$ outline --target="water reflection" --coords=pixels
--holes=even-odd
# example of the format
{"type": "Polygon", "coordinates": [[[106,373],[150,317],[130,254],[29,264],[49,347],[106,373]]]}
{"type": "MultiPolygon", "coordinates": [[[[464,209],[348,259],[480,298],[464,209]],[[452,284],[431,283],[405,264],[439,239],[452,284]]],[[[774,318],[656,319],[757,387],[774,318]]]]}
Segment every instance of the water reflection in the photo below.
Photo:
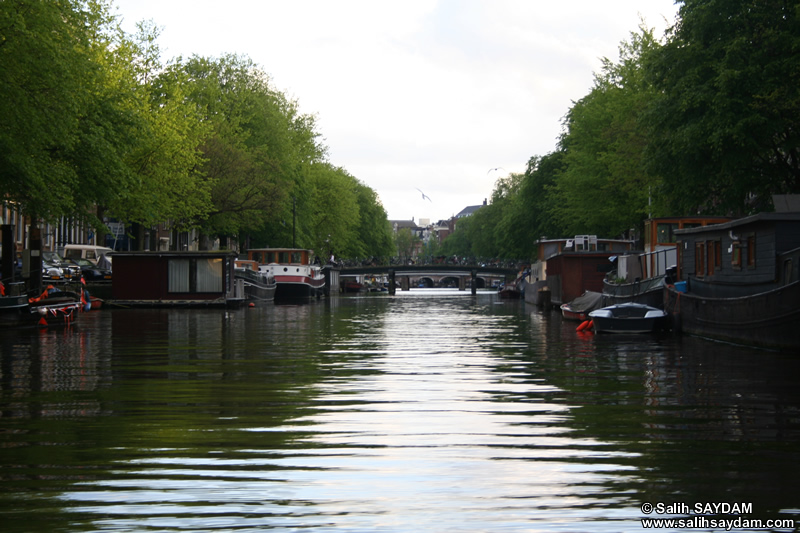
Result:
{"type": "Polygon", "coordinates": [[[393,298],[362,296],[295,305],[234,310],[117,310],[91,314],[71,331],[31,332],[2,337],[0,504],[8,530],[235,530],[316,528],[350,531],[533,531],[618,531],[641,527],[639,507],[642,501],[751,501],[760,517],[776,518],[800,507],[792,487],[798,475],[799,395],[793,381],[799,363],[788,357],[692,339],[579,335],[557,316],[485,295],[419,292],[393,298]]]}

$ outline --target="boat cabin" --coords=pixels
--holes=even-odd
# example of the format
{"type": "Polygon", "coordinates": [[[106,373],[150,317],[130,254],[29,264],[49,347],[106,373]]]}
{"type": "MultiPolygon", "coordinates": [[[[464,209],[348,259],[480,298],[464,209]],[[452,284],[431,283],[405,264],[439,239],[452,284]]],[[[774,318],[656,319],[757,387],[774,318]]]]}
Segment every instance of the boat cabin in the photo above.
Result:
{"type": "Polygon", "coordinates": [[[700,227],[727,222],[732,220],[728,217],[695,216],[697,217],[664,217],[649,219],[644,222],[644,254],[637,258],[639,271],[636,276],[644,279],[664,275],[669,267],[677,266],[677,254],[676,250],[677,240],[676,231],[680,230],[700,227]]]}
{"type": "Polygon", "coordinates": [[[692,291],[706,297],[729,298],[740,296],[756,291],[761,292],[782,286],[800,279],[800,212],[788,213],[763,213],[710,226],[679,230],[675,232],[678,243],[678,279],[688,281],[692,291]]]}
{"type": "Polygon", "coordinates": [[[538,261],[532,265],[529,283],[533,284],[530,299],[526,293],[526,301],[539,305],[535,295],[544,285],[548,288],[550,304],[559,305],[573,300],[588,290],[602,292],[604,276],[615,266],[608,260],[611,256],[630,252],[634,241],[617,239],[603,239],[593,235],[578,235],[572,238],[560,239],[542,239],[538,241],[538,261]]]}
{"type": "Polygon", "coordinates": [[[112,281],[113,301],[130,305],[201,305],[233,305],[243,301],[243,295],[234,280],[235,253],[224,251],[196,252],[113,252],[114,274],[112,281]]]}
{"type": "Polygon", "coordinates": [[[264,249],[254,249],[248,250],[247,255],[248,260],[254,261],[260,264],[271,264],[310,265],[313,259],[313,251],[305,249],[287,248],[266,248],[264,249]]]}

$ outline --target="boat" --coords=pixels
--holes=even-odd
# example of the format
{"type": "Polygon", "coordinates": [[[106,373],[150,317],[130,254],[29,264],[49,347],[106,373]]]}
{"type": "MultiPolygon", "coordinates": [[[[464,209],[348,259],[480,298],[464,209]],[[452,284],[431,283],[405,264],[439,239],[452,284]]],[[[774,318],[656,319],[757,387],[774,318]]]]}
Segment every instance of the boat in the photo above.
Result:
{"type": "Polygon", "coordinates": [[[241,280],[244,287],[244,293],[247,300],[252,302],[259,301],[273,301],[276,292],[277,284],[274,278],[266,272],[262,272],[257,262],[249,260],[235,260],[234,275],[237,280],[241,280]]]}
{"type": "Polygon", "coordinates": [[[629,303],[627,302],[639,303],[659,308],[663,308],[664,304],[664,290],[667,284],[667,275],[660,275],[655,277],[641,280],[635,280],[631,282],[620,282],[609,279],[604,280],[603,287],[603,295],[609,303],[629,303]]]}
{"type": "Polygon", "coordinates": [[[587,291],[583,294],[570,302],[562,304],[560,307],[563,319],[583,322],[587,320],[590,312],[601,307],[604,301],[603,294],[593,291],[587,291]]]}
{"type": "Polygon", "coordinates": [[[733,343],[799,353],[800,337],[797,328],[800,318],[800,204],[796,210],[787,212],[762,213],[716,225],[677,231],[679,239],[678,281],[666,288],[666,308],[672,316],[674,328],[685,333],[733,343]]]}
{"type": "Polygon", "coordinates": [[[345,293],[357,293],[364,292],[368,290],[364,283],[360,282],[357,277],[347,277],[342,279],[341,284],[341,291],[345,293]]]}
{"type": "Polygon", "coordinates": [[[595,332],[620,333],[649,333],[665,329],[668,325],[667,313],[663,310],[650,306],[633,302],[629,302],[605,307],[589,312],[588,317],[592,322],[592,326],[595,332]]]}
{"type": "Polygon", "coordinates": [[[326,279],[321,267],[313,261],[313,251],[305,249],[289,248],[248,249],[248,259],[259,263],[259,270],[273,277],[276,283],[275,300],[287,300],[317,298],[322,296],[326,289],[326,279]]]}
{"type": "Polygon", "coordinates": [[[522,292],[517,286],[516,282],[501,285],[498,291],[498,297],[502,299],[518,299],[522,296],[522,292]]]}
{"type": "Polygon", "coordinates": [[[25,294],[23,283],[11,283],[4,287],[0,299],[0,327],[13,327],[36,326],[45,327],[64,324],[71,325],[86,303],[81,302],[80,296],[74,293],[60,290],[50,286],[38,297],[30,298],[25,294]]]}
{"type": "Polygon", "coordinates": [[[630,251],[634,242],[630,240],[609,239],[599,238],[595,235],[576,235],[571,238],[551,239],[543,238],[535,242],[538,248],[536,261],[532,264],[524,293],[525,302],[544,307],[558,307],[577,298],[587,291],[602,292],[604,276],[615,266],[609,261],[610,257],[630,251]]]}

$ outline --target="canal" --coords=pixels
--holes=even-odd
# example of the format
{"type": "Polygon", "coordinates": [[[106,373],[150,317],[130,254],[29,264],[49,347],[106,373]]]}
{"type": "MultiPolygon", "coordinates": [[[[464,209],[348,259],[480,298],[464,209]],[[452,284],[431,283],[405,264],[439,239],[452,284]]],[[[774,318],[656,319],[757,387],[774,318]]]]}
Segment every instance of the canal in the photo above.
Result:
{"type": "Polygon", "coordinates": [[[84,314],[71,329],[0,331],[0,529],[5,532],[162,531],[500,532],[505,531],[612,532],[642,530],[644,517],[690,519],[704,531],[726,529],[709,520],[730,520],[734,530],[793,531],[793,526],[766,522],[800,520],[800,358],[686,337],[610,336],[575,333],[575,325],[520,302],[498,301],[496,294],[422,289],[396,294],[341,297],[300,305],[273,305],[233,310],[105,310],[84,314]]]}

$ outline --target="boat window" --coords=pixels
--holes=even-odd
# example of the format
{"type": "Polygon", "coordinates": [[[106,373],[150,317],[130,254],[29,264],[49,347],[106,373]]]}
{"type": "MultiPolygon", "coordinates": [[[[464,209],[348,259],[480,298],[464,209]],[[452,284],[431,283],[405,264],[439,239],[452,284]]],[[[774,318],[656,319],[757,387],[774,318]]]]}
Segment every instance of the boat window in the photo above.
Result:
{"type": "Polygon", "coordinates": [[[208,259],[197,259],[197,292],[215,292],[217,293],[222,291],[222,258],[212,258],[208,259]]]}
{"type": "Polygon", "coordinates": [[[185,293],[190,291],[190,259],[170,259],[168,263],[168,292],[175,293],[185,293]]]}
{"type": "Polygon", "coordinates": [[[679,225],[676,223],[658,223],[657,226],[657,241],[659,244],[664,243],[671,243],[675,242],[675,238],[674,231],[678,229],[679,225]]]}
{"type": "Polygon", "coordinates": [[[302,252],[296,251],[298,252],[292,252],[291,257],[291,262],[297,264],[302,264],[302,252]]]}
{"type": "Polygon", "coordinates": [[[714,241],[708,241],[706,246],[707,250],[707,273],[710,277],[713,275],[716,267],[715,258],[714,241]]]}
{"type": "Polygon", "coordinates": [[[290,262],[289,259],[289,252],[287,251],[282,251],[277,253],[278,257],[277,263],[286,264],[290,262]]]}
{"type": "Polygon", "coordinates": [[[731,246],[731,263],[734,269],[738,270],[741,269],[741,245],[738,241],[734,241],[731,246]]]}
{"type": "Polygon", "coordinates": [[[755,268],[756,264],[755,238],[754,233],[747,236],[747,264],[748,268],[755,268]]]}
{"type": "Polygon", "coordinates": [[[722,266],[722,246],[720,240],[716,240],[714,243],[714,262],[716,270],[721,270],[722,266]]]}
{"type": "Polygon", "coordinates": [[[705,242],[695,242],[695,275],[699,277],[703,276],[705,272],[705,242]]]}

